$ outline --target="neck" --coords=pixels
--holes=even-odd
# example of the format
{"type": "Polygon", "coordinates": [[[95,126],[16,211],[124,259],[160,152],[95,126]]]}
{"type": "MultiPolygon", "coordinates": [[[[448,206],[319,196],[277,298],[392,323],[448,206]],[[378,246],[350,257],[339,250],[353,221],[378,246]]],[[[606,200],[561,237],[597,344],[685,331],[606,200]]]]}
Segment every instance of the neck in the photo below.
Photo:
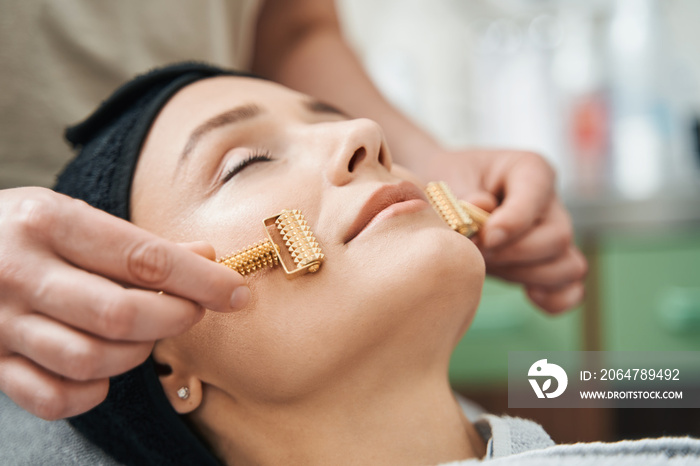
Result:
{"type": "Polygon", "coordinates": [[[192,418],[221,459],[228,464],[244,465],[253,464],[375,464],[427,465],[483,456],[484,450],[483,442],[460,409],[446,380],[431,381],[423,379],[409,385],[376,387],[346,386],[297,400],[281,403],[275,403],[235,399],[215,388],[208,389],[206,401],[192,418]]]}

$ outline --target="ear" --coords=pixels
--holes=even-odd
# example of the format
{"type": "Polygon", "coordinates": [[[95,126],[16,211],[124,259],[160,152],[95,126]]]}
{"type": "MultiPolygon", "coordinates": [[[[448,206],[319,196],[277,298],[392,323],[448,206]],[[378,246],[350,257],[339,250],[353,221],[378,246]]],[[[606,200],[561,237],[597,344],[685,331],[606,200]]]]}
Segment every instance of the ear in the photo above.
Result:
{"type": "Polygon", "coordinates": [[[180,414],[186,414],[192,412],[201,405],[203,396],[202,389],[202,382],[196,375],[192,374],[188,367],[180,356],[175,346],[171,340],[163,340],[156,343],[152,355],[158,370],[159,379],[167,398],[175,411],[180,414]],[[180,396],[182,388],[186,388],[187,395],[184,397],[180,396]]]}

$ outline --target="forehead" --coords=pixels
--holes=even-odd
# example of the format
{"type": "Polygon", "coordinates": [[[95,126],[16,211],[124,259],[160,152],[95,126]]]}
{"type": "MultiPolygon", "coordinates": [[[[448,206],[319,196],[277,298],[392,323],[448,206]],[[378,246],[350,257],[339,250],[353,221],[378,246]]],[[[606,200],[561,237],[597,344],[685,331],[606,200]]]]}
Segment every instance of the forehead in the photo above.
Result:
{"type": "Polygon", "coordinates": [[[200,125],[215,116],[240,106],[250,104],[265,108],[276,113],[296,113],[304,99],[303,95],[278,84],[255,78],[226,76],[201,80],[187,86],[176,93],[163,108],[152,125],[141,152],[141,158],[151,158],[151,153],[155,147],[158,153],[180,151],[184,148],[191,132],[200,125]]]}
{"type": "Polygon", "coordinates": [[[167,120],[174,117],[178,121],[183,122],[183,116],[192,121],[205,119],[241,104],[256,104],[274,109],[296,104],[302,100],[302,95],[283,86],[265,80],[245,77],[233,77],[227,76],[201,80],[189,85],[182,89],[165,105],[158,119],[167,120]]]}

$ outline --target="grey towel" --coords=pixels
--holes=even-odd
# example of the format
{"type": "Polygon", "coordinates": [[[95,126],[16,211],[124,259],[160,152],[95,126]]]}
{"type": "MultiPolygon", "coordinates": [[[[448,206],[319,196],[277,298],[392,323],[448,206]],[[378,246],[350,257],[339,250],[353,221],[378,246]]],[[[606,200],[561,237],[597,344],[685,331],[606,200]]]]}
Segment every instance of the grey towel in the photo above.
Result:
{"type": "Polygon", "coordinates": [[[660,466],[700,465],[700,440],[689,438],[671,438],[649,439],[611,443],[581,443],[570,445],[556,445],[538,424],[524,419],[484,415],[474,425],[487,442],[487,453],[484,459],[465,460],[448,463],[441,466],[473,466],[483,463],[493,466],[660,466]]]}
{"type": "Polygon", "coordinates": [[[111,466],[120,464],[107,455],[98,447],[86,439],[66,421],[45,421],[35,417],[17,406],[7,396],[0,392],[0,464],[6,466],[42,465],[47,466],[70,465],[82,465],[111,466]]]}

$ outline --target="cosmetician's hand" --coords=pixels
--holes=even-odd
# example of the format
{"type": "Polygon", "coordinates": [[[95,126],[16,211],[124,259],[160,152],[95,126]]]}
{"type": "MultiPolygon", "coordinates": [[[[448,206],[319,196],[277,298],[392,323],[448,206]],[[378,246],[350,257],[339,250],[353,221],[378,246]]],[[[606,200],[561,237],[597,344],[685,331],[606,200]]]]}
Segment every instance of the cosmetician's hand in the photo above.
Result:
{"type": "Polygon", "coordinates": [[[214,251],[208,243],[193,243],[185,247],[163,240],[127,222],[93,208],[82,202],[43,188],[0,189],[0,390],[25,409],[44,419],[58,419],[83,413],[101,402],[108,392],[108,377],[120,374],[138,365],[148,357],[155,340],[181,333],[200,320],[206,308],[224,312],[243,307],[250,295],[243,278],[232,270],[212,262],[214,251]]]}
{"type": "Polygon", "coordinates": [[[529,152],[500,150],[469,150],[465,151],[443,151],[425,160],[430,165],[419,171],[430,180],[441,180],[447,182],[458,197],[493,213],[475,241],[484,254],[488,273],[507,280],[524,284],[529,298],[537,305],[548,312],[557,313],[573,307],[581,302],[584,294],[584,283],[587,267],[585,258],[573,243],[573,233],[571,221],[555,192],[555,177],[553,169],[541,156],[529,152]]]}

